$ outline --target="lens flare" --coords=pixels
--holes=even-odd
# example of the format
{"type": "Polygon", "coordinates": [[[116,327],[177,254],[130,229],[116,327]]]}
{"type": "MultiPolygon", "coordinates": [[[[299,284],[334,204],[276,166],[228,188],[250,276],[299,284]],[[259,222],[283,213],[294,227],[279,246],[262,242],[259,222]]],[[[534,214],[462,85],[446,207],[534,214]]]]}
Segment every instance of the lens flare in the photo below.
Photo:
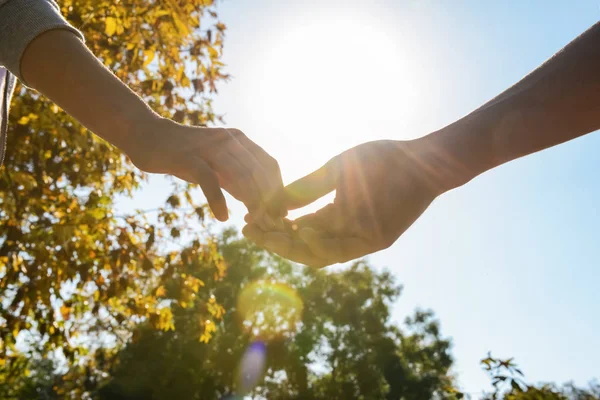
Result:
{"type": "Polygon", "coordinates": [[[242,326],[257,339],[266,342],[271,340],[295,329],[302,316],[303,308],[303,303],[294,289],[283,283],[272,281],[258,281],[249,284],[242,290],[238,298],[237,310],[242,326]]]}
{"type": "Polygon", "coordinates": [[[239,368],[237,390],[238,388],[238,394],[243,394],[247,393],[253,389],[262,377],[264,372],[266,359],[266,347],[264,343],[260,342],[253,342],[245,353],[241,361],[239,368]]]}

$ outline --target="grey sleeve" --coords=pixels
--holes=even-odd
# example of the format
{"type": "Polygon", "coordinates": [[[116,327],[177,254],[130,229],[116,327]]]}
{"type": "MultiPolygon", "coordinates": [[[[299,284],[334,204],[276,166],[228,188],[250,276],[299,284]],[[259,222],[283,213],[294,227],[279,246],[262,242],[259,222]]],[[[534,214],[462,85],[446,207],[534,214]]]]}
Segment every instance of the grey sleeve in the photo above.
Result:
{"type": "Polygon", "coordinates": [[[61,14],[58,6],[54,0],[0,0],[0,66],[4,66],[24,83],[20,69],[21,58],[28,45],[38,36],[47,31],[57,29],[63,29],[71,31],[82,40],[84,39],[82,34],[68,23],[61,14]]]}

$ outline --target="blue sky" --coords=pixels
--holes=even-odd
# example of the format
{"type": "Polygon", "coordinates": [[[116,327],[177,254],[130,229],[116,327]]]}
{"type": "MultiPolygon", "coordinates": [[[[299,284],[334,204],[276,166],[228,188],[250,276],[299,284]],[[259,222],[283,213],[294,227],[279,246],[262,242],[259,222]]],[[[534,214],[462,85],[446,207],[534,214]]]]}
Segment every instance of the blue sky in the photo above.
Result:
{"type": "MultiPolygon", "coordinates": [[[[287,183],[313,170],[335,154],[361,142],[382,138],[402,140],[422,136],[463,116],[520,79],[600,18],[600,0],[483,2],[479,1],[306,0],[301,2],[228,0],[219,4],[220,18],[228,25],[224,59],[234,80],[221,87],[215,102],[216,111],[226,115],[227,126],[240,128],[279,160],[287,183]]],[[[433,308],[441,321],[444,334],[453,338],[457,372],[462,389],[475,395],[490,386],[478,362],[489,350],[499,357],[515,357],[529,380],[585,383],[598,375],[600,316],[600,227],[599,136],[598,132],[490,171],[465,186],[439,198],[417,223],[391,248],[370,257],[371,265],[391,270],[406,289],[394,309],[394,320],[401,321],[416,307],[433,308]]],[[[148,189],[136,196],[136,206],[152,203],[166,189],[160,179],[153,179],[148,189]]],[[[244,210],[231,199],[232,224],[241,227],[244,210]]]]}

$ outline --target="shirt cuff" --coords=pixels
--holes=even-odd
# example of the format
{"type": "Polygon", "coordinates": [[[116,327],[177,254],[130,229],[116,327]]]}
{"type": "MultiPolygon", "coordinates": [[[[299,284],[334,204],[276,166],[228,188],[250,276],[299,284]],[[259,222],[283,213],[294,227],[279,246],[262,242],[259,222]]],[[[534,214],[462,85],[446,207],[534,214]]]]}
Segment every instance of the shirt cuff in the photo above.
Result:
{"type": "Polygon", "coordinates": [[[83,41],[84,37],[80,32],[69,24],[60,13],[58,6],[53,0],[9,0],[4,5],[0,6],[0,48],[0,65],[3,65],[25,84],[20,68],[21,59],[28,45],[41,34],[50,30],[59,29],[64,29],[72,32],[83,41]]]}

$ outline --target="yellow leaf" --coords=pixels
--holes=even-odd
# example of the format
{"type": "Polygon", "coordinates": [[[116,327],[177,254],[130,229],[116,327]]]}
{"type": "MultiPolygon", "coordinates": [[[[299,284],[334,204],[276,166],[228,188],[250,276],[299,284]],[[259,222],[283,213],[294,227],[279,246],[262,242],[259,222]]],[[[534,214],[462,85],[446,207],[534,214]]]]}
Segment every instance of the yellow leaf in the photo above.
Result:
{"type": "Polygon", "coordinates": [[[174,13],[173,15],[173,19],[176,27],[179,32],[181,36],[186,36],[190,34],[190,32],[188,28],[184,22],[180,19],[178,15],[174,13]]]}
{"type": "Polygon", "coordinates": [[[26,125],[29,121],[31,119],[27,116],[24,116],[19,119],[18,124],[22,125],[26,125]]]}
{"type": "Polygon", "coordinates": [[[152,50],[148,50],[144,51],[144,56],[145,60],[143,64],[143,67],[145,67],[149,65],[153,60],[155,56],[155,52],[152,50]]]}
{"type": "Polygon", "coordinates": [[[173,319],[173,316],[170,309],[166,308],[160,311],[160,320],[158,326],[160,330],[166,331],[171,330],[175,330],[173,319]]]}
{"type": "Polygon", "coordinates": [[[65,321],[69,319],[71,312],[71,308],[66,306],[63,303],[60,308],[60,312],[62,316],[63,320],[65,320],[65,321]]]}
{"type": "Polygon", "coordinates": [[[178,70],[176,74],[176,78],[178,82],[179,81],[181,80],[183,76],[185,71],[185,67],[183,66],[181,66],[178,70]]]}
{"type": "Polygon", "coordinates": [[[212,46],[208,46],[208,51],[211,58],[218,58],[219,54],[217,50],[213,47],[212,46]]]}
{"type": "Polygon", "coordinates": [[[209,334],[202,334],[199,339],[200,342],[204,343],[208,343],[211,337],[211,335],[209,334]]]}
{"type": "Polygon", "coordinates": [[[157,297],[162,297],[166,295],[166,290],[164,286],[160,286],[156,289],[156,293],[155,293],[157,297]]]}
{"type": "Polygon", "coordinates": [[[204,331],[200,337],[199,336],[199,341],[207,344],[212,337],[212,333],[216,332],[216,328],[215,324],[211,321],[207,320],[203,323],[200,324],[204,326],[204,331]]]}
{"type": "Polygon", "coordinates": [[[117,28],[117,22],[115,18],[111,17],[107,17],[105,21],[105,34],[109,36],[112,36],[115,32],[117,28]]]}

